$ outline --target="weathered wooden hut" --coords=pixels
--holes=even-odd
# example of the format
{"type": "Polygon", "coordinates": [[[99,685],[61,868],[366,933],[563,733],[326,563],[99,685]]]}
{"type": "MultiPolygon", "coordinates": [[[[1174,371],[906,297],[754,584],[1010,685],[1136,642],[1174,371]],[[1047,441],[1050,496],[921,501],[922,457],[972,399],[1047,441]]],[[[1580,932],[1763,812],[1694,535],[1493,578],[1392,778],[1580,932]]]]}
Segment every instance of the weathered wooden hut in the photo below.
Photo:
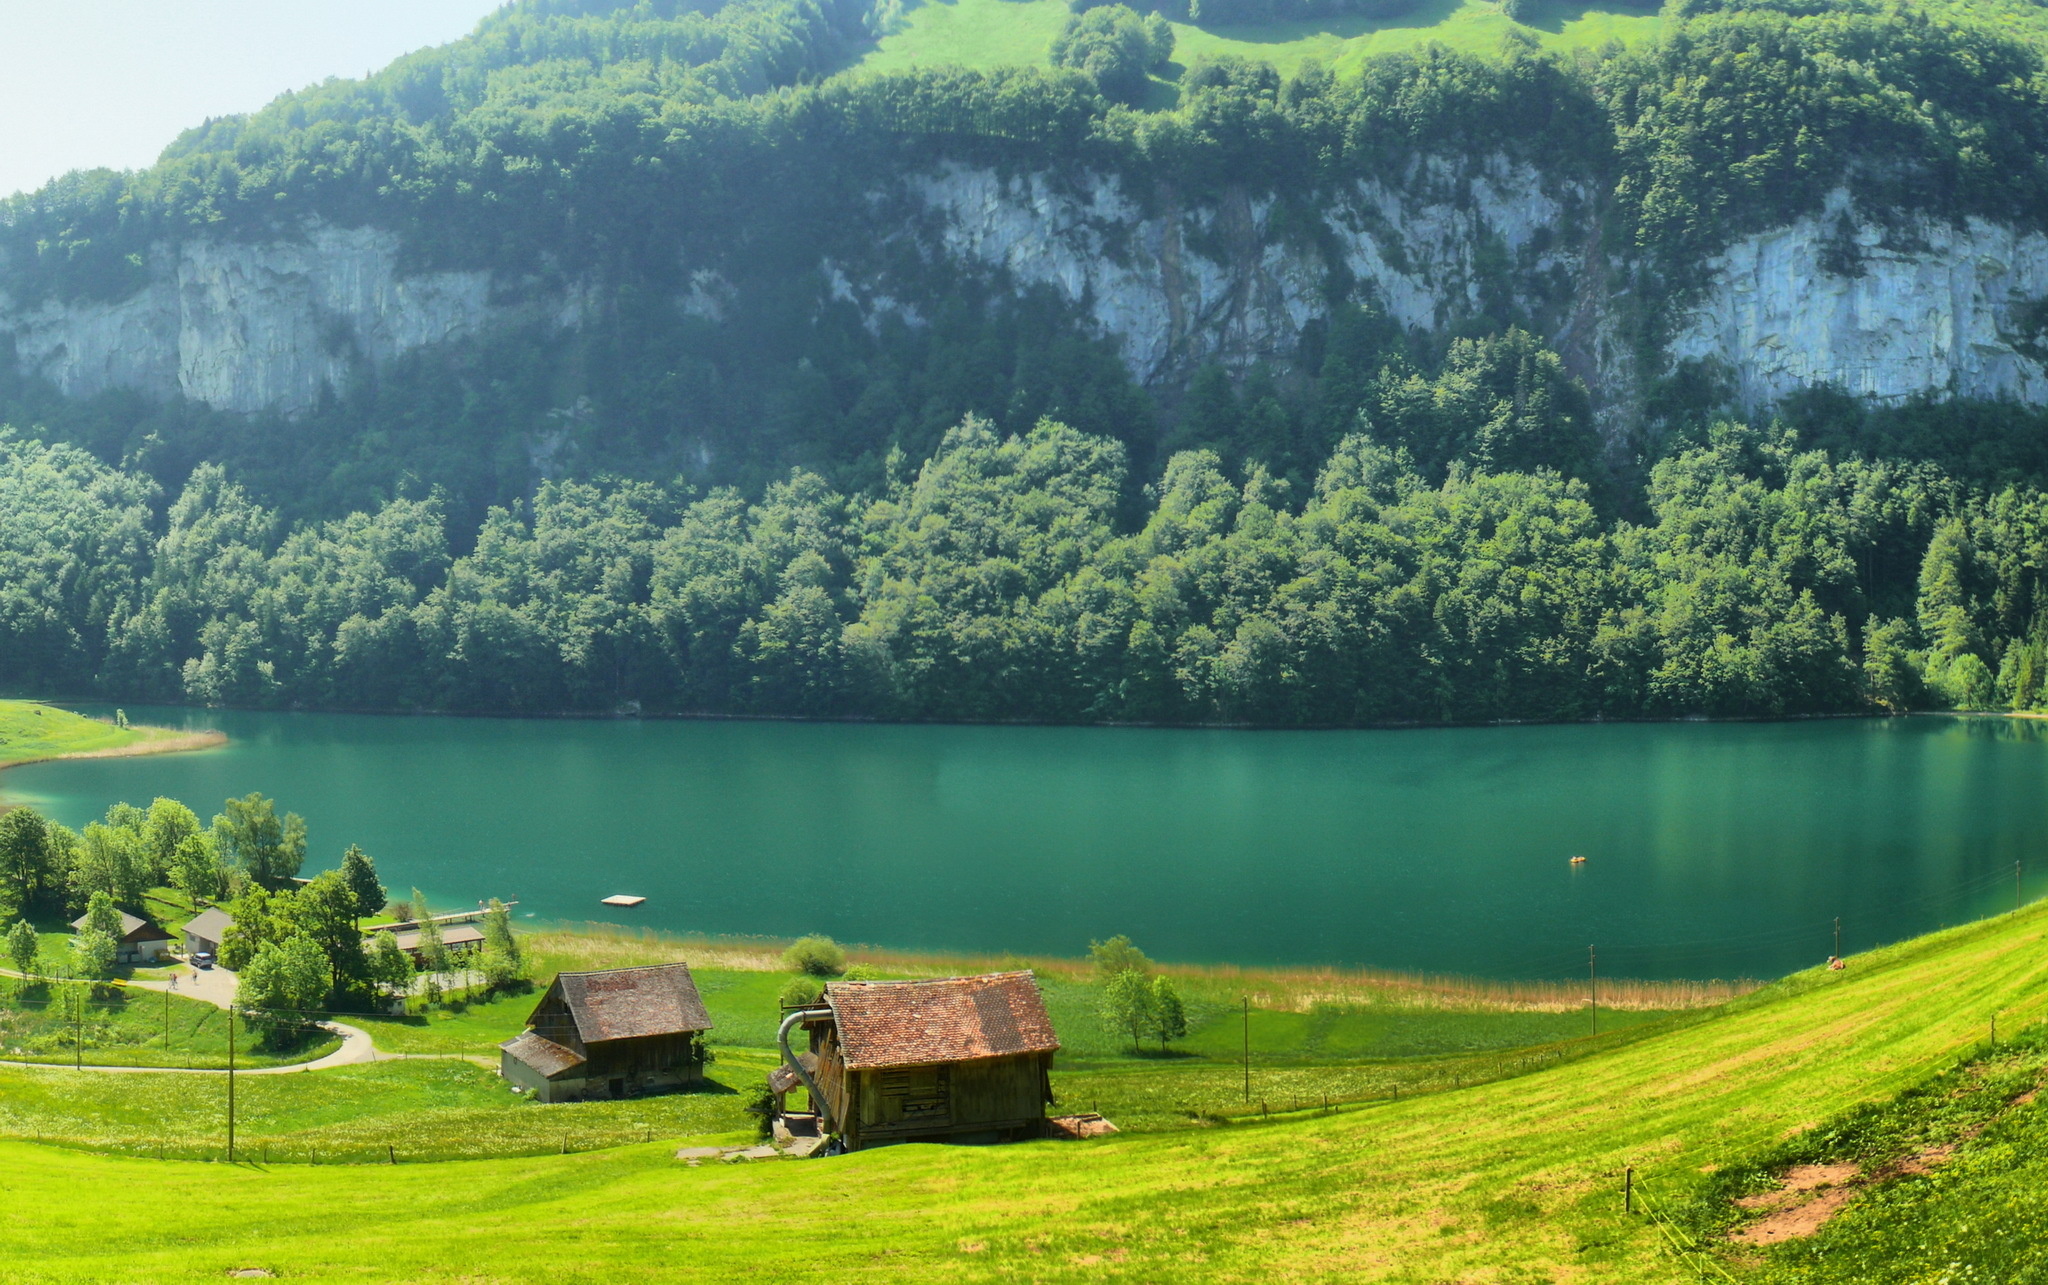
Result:
{"type": "Polygon", "coordinates": [[[501,1075],[547,1102],[628,1097],[696,1084],[703,1076],[702,1034],[713,1028],[686,964],[558,974],[530,1017],[527,1031],[501,1045],[501,1075]]]}
{"type": "Polygon", "coordinates": [[[809,1031],[810,1056],[797,1055],[802,1071],[786,1066],[783,1081],[810,1079],[816,1085],[829,1129],[850,1149],[902,1141],[995,1142],[1042,1135],[1050,1092],[1049,1071],[1059,1045],[1032,973],[1026,971],[937,980],[828,983],[821,1003],[794,1019],[809,1031]]]}

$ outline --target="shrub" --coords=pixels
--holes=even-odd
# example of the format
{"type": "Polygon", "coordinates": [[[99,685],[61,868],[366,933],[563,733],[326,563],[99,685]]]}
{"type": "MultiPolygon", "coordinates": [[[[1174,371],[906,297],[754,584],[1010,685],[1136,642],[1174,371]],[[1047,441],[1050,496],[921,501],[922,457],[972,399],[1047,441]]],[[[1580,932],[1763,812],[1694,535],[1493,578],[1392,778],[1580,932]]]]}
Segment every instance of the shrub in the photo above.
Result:
{"type": "Polygon", "coordinates": [[[801,975],[791,979],[782,989],[778,997],[780,1006],[786,1009],[807,1006],[815,1003],[821,998],[823,991],[823,981],[811,976],[801,975]]]}
{"type": "Polygon", "coordinates": [[[1134,946],[1128,936],[1119,934],[1105,941],[1091,941],[1090,949],[1097,975],[1106,979],[1128,972],[1144,975],[1149,974],[1152,963],[1141,950],[1134,946]]]}
{"type": "Polygon", "coordinates": [[[810,935],[797,940],[783,954],[784,965],[793,971],[816,977],[835,977],[844,974],[847,969],[846,953],[831,938],[819,935],[810,935]]]}
{"type": "Polygon", "coordinates": [[[1124,4],[1109,4],[1069,16],[1050,49],[1053,65],[1071,68],[1089,74],[1104,97],[1128,104],[1136,104],[1146,93],[1149,73],[1169,61],[1175,41],[1170,26],[1157,13],[1145,19],[1124,4]]]}

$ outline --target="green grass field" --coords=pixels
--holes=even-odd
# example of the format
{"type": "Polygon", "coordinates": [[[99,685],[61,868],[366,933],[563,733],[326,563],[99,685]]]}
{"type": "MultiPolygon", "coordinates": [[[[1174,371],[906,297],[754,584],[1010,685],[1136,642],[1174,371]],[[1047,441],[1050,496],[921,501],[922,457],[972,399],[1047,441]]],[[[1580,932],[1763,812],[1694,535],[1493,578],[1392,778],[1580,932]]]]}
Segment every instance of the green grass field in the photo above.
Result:
{"type": "MultiPolygon", "coordinates": [[[[1793,1135],[1919,1082],[1980,1042],[1993,1012],[2007,1031],[2039,1018],[2048,1002],[2048,908],[2039,907],[1856,958],[1846,973],[1807,972],[1686,1022],[1616,1034],[1612,1047],[1518,1078],[1339,1112],[1097,1140],[990,1148],[896,1147],[825,1161],[686,1169],[672,1159],[672,1139],[599,1152],[440,1164],[238,1167],[106,1156],[24,1143],[0,1143],[0,1186],[34,1194],[0,1230],[0,1258],[18,1279],[178,1281],[260,1266],[290,1279],[619,1281],[735,1278],[1009,1280],[1312,1279],[1669,1281],[1682,1278],[1656,1226],[1620,1212],[1621,1167],[1632,1164],[1653,1197],[1677,1205],[1712,1182],[1702,1171],[1742,1163],[1793,1135]],[[106,1200],[108,1191],[165,1189],[181,1192],[175,1219],[151,1201],[106,1200]]],[[[1958,1256],[1974,1252],[1968,1239],[2025,1216],[2036,1159],[2008,1150],[1949,1172],[1978,1172],[2007,1198],[1964,1220],[1960,1190],[1930,1204],[1926,1228],[1958,1256]]],[[[2015,1109],[2004,1130],[2038,1129],[2039,1105],[2015,1109]]],[[[460,1101],[466,1087],[408,1089],[460,1101]]],[[[1779,1272],[1789,1257],[1772,1250],[1760,1266],[1779,1272]]]]}
{"type": "Polygon", "coordinates": [[[0,701],[0,767],[66,755],[126,750],[145,742],[173,735],[158,729],[120,727],[38,702],[0,701]]]}
{"type": "MultiPolygon", "coordinates": [[[[1495,53],[1507,33],[1518,28],[1550,48],[1598,47],[1612,41],[1631,43],[1652,38],[1660,26],[1657,6],[1620,2],[1599,6],[1562,0],[1535,0],[1522,24],[1509,19],[1489,0],[1427,0],[1412,14],[1393,19],[1336,18],[1245,27],[1175,24],[1175,55],[1168,82],[1197,59],[1231,55],[1268,62],[1289,74],[1311,59],[1340,72],[1353,69],[1368,56],[1435,43],[1474,53],[1495,53]]],[[[919,66],[956,65],[979,69],[1047,63],[1049,46],[1070,11],[1064,0],[931,0],[906,9],[858,66],[867,71],[892,72],[919,66]]],[[[1158,107],[1171,103],[1171,85],[1162,84],[1158,107]]]]}
{"type": "MultiPolygon", "coordinates": [[[[512,1093],[495,1074],[462,1060],[405,1060],[282,1075],[237,1077],[237,1144],[256,1160],[307,1165],[399,1163],[548,1154],[629,1145],[654,1137],[751,1141],[755,1128],[738,1085],[752,1086],[767,1069],[764,1059],[745,1059],[712,1067],[706,1090],[630,1101],[539,1106],[512,1093]]],[[[93,1074],[89,1072],[0,1068],[0,1137],[106,1152],[203,1160],[225,1159],[226,1082],[221,1076],[93,1074]]]]}
{"type": "MultiPolygon", "coordinates": [[[[212,1004],[150,990],[104,987],[87,997],[84,987],[12,980],[0,981],[0,1059],[70,1065],[74,1060],[74,1039],[78,1041],[77,1059],[94,1065],[224,1068],[228,1065],[227,1013],[212,1004]]],[[[237,1027],[237,1064],[250,1067],[286,1064],[318,1058],[340,1046],[337,1038],[318,1031],[278,1046],[258,1042],[245,1027],[237,1027]]]]}

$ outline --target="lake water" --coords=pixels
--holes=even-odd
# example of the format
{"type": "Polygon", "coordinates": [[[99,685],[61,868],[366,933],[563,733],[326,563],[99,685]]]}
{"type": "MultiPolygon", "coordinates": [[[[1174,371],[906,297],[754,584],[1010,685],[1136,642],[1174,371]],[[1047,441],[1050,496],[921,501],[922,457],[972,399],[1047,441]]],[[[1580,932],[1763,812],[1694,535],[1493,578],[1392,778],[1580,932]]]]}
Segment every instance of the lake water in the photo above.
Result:
{"type": "Polygon", "coordinates": [[[1825,959],[1837,915],[1848,951],[2012,906],[2016,860],[2048,892],[2048,723],[1946,718],[1310,732],[855,725],[754,722],[502,720],[130,709],[137,721],[223,729],[233,743],[205,753],[35,765],[6,772],[0,788],[77,827],[119,800],[181,797],[206,819],[226,796],[260,790],[309,820],[312,870],[332,865],[351,841],[373,854],[394,894],[414,885],[449,910],[495,894],[544,919],[603,919],[693,933],[788,935],[809,931],[890,947],[1072,955],[1116,932],[1167,960],[1342,964],[1513,977],[1583,977],[1588,944],[1598,945],[1603,976],[1771,976],[1825,959]],[[647,896],[643,908],[610,913],[597,902],[613,892],[647,896]]]}

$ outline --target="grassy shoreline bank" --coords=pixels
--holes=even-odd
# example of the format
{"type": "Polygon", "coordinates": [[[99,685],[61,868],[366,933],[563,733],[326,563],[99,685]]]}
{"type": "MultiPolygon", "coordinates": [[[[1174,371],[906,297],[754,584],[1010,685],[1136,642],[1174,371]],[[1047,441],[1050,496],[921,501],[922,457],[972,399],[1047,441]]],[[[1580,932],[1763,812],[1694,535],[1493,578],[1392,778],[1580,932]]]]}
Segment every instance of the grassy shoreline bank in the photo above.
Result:
{"type": "MultiPolygon", "coordinates": [[[[1184,981],[1206,983],[1250,998],[1255,1007],[1268,1008],[1393,1001],[1415,1008],[1483,1008],[1507,1011],[1556,1012],[1584,1009],[1588,990],[1582,981],[1510,980],[1328,965],[1262,966],[1154,961],[1154,970],[1184,981]]],[[[743,971],[780,971],[787,940],[670,933],[597,921],[535,921],[523,930],[548,953],[575,956],[588,967],[614,967],[647,961],[652,954],[669,949],[690,962],[743,971]]],[[[1089,958],[910,950],[842,942],[851,962],[912,976],[934,976],[1029,968],[1048,979],[1079,981],[1093,974],[1089,958]]],[[[1768,983],[1750,978],[1719,980],[1602,978],[1599,998],[1602,1009],[1667,1011],[1711,1007],[1753,992],[1768,983]]]]}
{"type": "Polygon", "coordinates": [[[212,748],[227,743],[225,734],[215,730],[191,731],[142,725],[120,726],[39,701],[0,700],[0,771],[29,764],[59,760],[129,757],[212,748]]]}

